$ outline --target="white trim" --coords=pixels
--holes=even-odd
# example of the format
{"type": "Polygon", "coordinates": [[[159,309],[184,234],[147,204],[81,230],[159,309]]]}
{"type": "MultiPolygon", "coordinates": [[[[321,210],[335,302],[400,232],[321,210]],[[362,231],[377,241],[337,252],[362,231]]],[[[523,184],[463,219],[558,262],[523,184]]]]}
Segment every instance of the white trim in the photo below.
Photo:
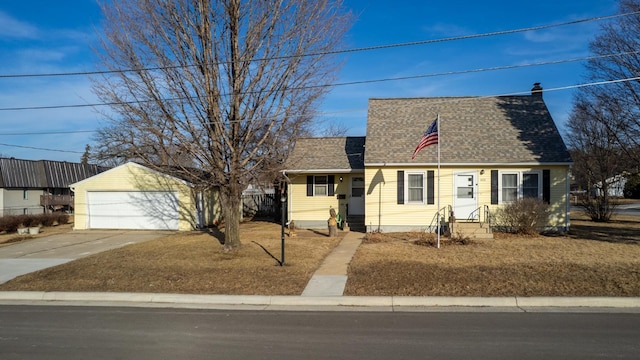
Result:
{"type": "MultiPolygon", "coordinates": [[[[470,167],[470,166],[477,167],[487,167],[492,166],[496,167],[511,166],[517,166],[521,167],[526,166],[570,166],[574,164],[573,162],[550,162],[546,163],[534,162],[523,162],[521,163],[441,163],[440,166],[463,167],[461,166],[470,167]]],[[[433,167],[437,166],[437,162],[427,163],[390,163],[385,162],[381,163],[364,163],[365,167],[424,167],[426,166],[433,167]]]]}
{"type": "Polygon", "coordinates": [[[343,173],[341,174],[358,173],[364,173],[364,169],[310,169],[306,170],[281,170],[280,173],[295,174],[314,174],[329,173],[338,174],[343,173]]]}
{"type": "Polygon", "coordinates": [[[426,185],[427,172],[423,170],[421,171],[404,171],[404,191],[405,195],[404,204],[409,205],[422,205],[426,204],[426,185]],[[410,196],[409,187],[409,175],[422,175],[422,201],[410,201],[409,196],[410,196]]]}
{"type": "MultiPolygon", "coordinates": [[[[313,195],[311,196],[315,197],[319,196],[320,197],[324,197],[329,196],[329,190],[328,192],[329,186],[329,178],[328,180],[329,175],[313,175],[313,195]],[[316,191],[316,186],[324,186],[325,192],[324,194],[317,194],[316,191]],[[320,184],[316,183],[316,177],[323,177],[325,178],[325,182],[324,184],[320,184]]],[[[333,184],[335,187],[335,177],[334,180],[334,184],[333,184]]]]}
{"type": "Polygon", "coordinates": [[[506,174],[509,175],[509,174],[516,175],[517,187],[517,191],[516,198],[520,200],[523,196],[523,183],[525,174],[534,174],[538,175],[538,194],[537,198],[542,200],[543,194],[543,171],[537,169],[533,170],[498,170],[498,204],[503,204],[507,203],[503,199],[503,191],[502,176],[506,174]]]}
{"type": "Polygon", "coordinates": [[[120,169],[120,168],[132,166],[152,173],[160,176],[167,177],[191,187],[193,185],[187,181],[165,173],[152,169],[140,164],[133,162],[128,162],[100,173],[80,181],[69,185],[70,188],[74,188],[78,185],[95,179],[106,175],[116,171],[120,169]]]}

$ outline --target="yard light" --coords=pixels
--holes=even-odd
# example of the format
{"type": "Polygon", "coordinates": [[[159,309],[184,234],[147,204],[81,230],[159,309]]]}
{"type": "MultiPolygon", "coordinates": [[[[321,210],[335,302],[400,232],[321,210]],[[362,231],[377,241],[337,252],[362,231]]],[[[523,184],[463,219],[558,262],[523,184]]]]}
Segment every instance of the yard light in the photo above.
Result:
{"type": "Polygon", "coordinates": [[[284,266],[285,256],[285,234],[284,230],[285,222],[285,210],[286,194],[283,192],[280,199],[281,201],[281,257],[280,266],[284,266]]]}

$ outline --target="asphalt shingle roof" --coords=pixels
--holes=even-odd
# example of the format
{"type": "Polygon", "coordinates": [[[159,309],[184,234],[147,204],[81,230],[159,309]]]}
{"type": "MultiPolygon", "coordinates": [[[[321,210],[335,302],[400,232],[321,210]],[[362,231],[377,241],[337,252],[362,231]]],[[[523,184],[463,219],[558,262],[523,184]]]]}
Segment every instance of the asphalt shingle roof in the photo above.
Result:
{"type": "Polygon", "coordinates": [[[440,113],[440,141],[441,163],[445,164],[498,163],[571,163],[571,158],[556,126],[540,94],[527,96],[462,97],[373,99],[369,101],[365,159],[367,164],[385,164],[437,163],[437,146],[431,146],[421,150],[414,161],[410,159],[424,132],[440,113]]]}
{"type": "Polygon", "coordinates": [[[292,152],[285,163],[286,170],[350,170],[364,170],[364,153],[365,137],[319,137],[317,138],[302,138],[298,139],[292,152]]]}

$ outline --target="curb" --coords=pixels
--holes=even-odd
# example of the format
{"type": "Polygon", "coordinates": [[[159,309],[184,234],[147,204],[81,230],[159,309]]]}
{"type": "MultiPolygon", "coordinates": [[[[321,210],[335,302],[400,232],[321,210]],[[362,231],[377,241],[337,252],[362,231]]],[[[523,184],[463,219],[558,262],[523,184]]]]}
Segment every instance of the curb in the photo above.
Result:
{"type": "Polygon", "coordinates": [[[0,293],[0,304],[52,305],[93,306],[178,307],[227,308],[234,306],[253,307],[264,310],[288,310],[301,311],[317,308],[343,308],[352,308],[369,309],[373,311],[392,311],[430,309],[446,310],[456,308],[490,308],[507,309],[518,311],[536,310],[551,308],[558,310],[579,308],[586,309],[600,308],[623,309],[640,312],[640,297],[623,298],[619,297],[413,297],[391,296],[334,296],[324,297],[237,295],[201,295],[145,293],[119,293],[73,292],[9,291],[0,293]]]}

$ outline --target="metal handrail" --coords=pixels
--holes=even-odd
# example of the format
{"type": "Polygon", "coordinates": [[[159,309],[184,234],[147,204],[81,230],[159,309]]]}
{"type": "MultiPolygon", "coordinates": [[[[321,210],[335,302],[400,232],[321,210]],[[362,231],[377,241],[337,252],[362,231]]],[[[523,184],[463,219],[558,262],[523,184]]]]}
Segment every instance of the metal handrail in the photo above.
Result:
{"type": "MultiPolygon", "coordinates": [[[[430,224],[429,227],[430,232],[435,232],[431,229],[434,229],[433,225],[435,220],[436,221],[440,221],[441,217],[441,212],[445,212],[443,211],[448,210],[446,214],[450,215],[449,216],[449,217],[445,217],[445,222],[448,222],[451,215],[452,211],[452,207],[451,205],[447,205],[438,210],[432,219],[430,224]]],[[[437,228],[437,227],[438,226],[434,227],[437,228]]]]}
{"type": "MultiPolygon", "coordinates": [[[[491,218],[490,209],[489,205],[484,205],[484,219],[488,226],[488,231],[491,232],[491,218]]],[[[481,228],[482,226],[482,221],[480,224],[481,228]]]]}
{"type": "Polygon", "coordinates": [[[470,221],[474,221],[476,219],[476,215],[478,220],[480,223],[480,211],[482,208],[483,207],[478,207],[470,213],[466,220],[470,221]],[[477,216],[476,214],[477,212],[477,216]]]}

